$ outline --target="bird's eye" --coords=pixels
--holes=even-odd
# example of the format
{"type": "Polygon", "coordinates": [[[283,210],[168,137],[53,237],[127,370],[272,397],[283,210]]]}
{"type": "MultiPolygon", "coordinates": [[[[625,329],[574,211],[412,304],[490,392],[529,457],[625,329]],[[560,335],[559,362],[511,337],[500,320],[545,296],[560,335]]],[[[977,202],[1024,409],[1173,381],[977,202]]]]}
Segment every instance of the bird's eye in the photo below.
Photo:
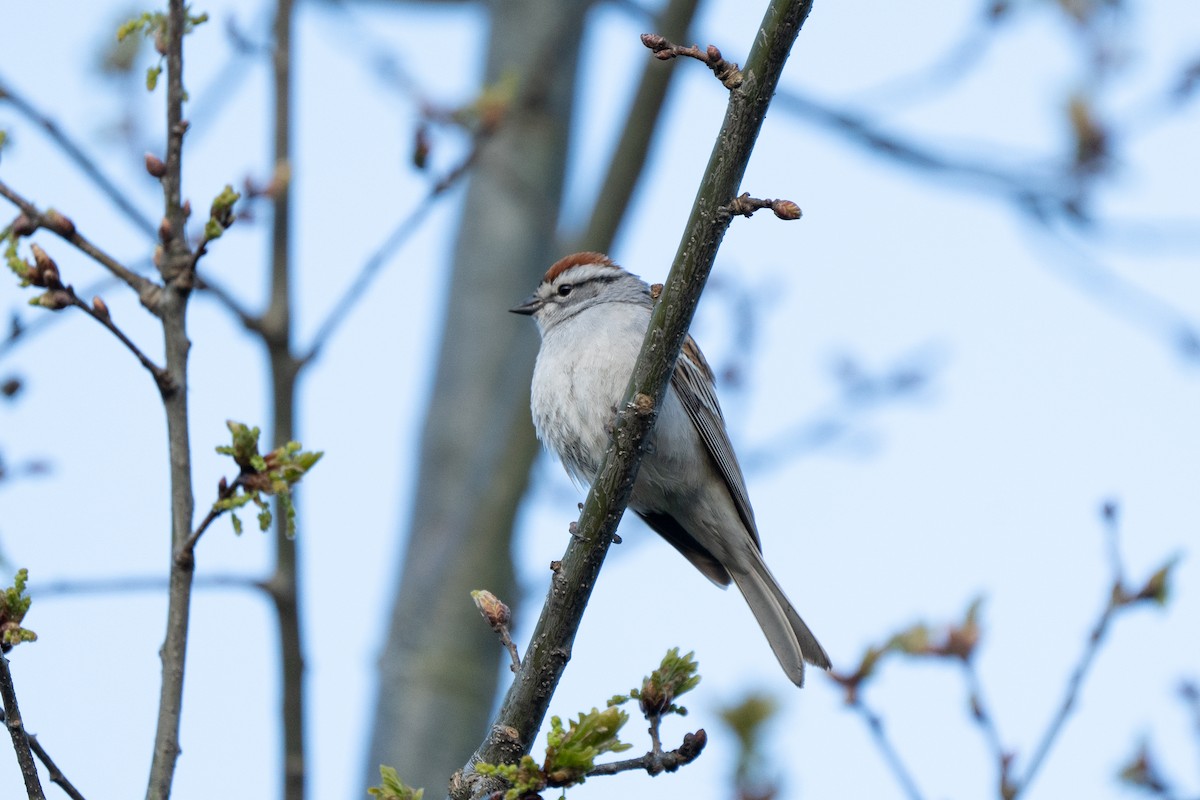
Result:
{"type": "Polygon", "coordinates": [[[557,294],[561,297],[565,297],[569,295],[573,289],[573,285],[569,284],[562,284],[557,290],[557,294]]]}

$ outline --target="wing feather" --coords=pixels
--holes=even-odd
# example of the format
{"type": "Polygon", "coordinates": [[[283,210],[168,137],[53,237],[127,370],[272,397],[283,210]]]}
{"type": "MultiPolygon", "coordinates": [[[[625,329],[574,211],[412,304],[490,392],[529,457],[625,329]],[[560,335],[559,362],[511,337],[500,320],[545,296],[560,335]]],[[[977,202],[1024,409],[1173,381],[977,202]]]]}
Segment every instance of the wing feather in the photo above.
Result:
{"type": "Polygon", "coordinates": [[[728,489],[739,515],[757,547],[762,550],[743,475],[725,428],[724,420],[714,391],[715,380],[711,369],[693,338],[688,334],[672,375],[672,385],[691,421],[705,444],[707,451],[728,489]]]}

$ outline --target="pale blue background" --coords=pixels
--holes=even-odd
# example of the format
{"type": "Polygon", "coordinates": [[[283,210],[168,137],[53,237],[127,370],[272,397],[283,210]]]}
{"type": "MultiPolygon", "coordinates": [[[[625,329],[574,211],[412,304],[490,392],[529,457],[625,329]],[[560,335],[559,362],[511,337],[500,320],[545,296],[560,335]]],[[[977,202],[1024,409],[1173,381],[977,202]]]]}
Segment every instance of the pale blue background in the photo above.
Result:
{"type": "MultiPolygon", "coordinates": [[[[852,668],[865,646],[918,619],[955,619],[978,592],[988,595],[980,667],[1006,742],[1026,757],[1048,721],[1108,590],[1100,502],[1120,500],[1123,555],[1136,582],[1174,553],[1182,556],[1170,608],[1119,618],[1066,731],[1030,797],[1117,797],[1113,773],[1145,736],[1186,789],[1197,791],[1195,735],[1174,693],[1180,679],[1200,672],[1200,572],[1194,554],[1200,511],[1200,375],[1158,320],[1096,299],[1036,230],[1001,200],[928,180],[773,111],[743,185],[752,194],[797,200],[805,219],[785,225],[764,214],[733,224],[714,274],[751,292],[757,327],[742,386],[722,388],[735,443],[745,455],[770,444],[786,429],[841,408],[829,367],[844,353],[876,371],[925,352],[937,367],[931,386],[910,399],[850,417],[851,432],[833,445],[750,470],[749,481],[768,561],[839,666],[852,668]]],[[[301,439],[328,454],[304,490],[300,526],[305,594],[312,798],[358,798],[374,693],[374,670],[414,478],[414,456],[445,285],[458,193],[436,205],[302,383],[301,439]]],[[[604,571],[552,712],[572,715],[634,685],[670,645],[697,650],[704,676],[687,720],[666,726],[669,745],[694,726],[709,729],[711,750],[676,776],[628,775],[590,782],[571,797],[726,796],[733,747],[714,710],[756,687],[784,702],[771,744],[790,797],[899,797],[863,726],[819,674],[800,692],[785,681],[740,597],[720,591],[633,523],[604,571]]],[[[0,361],[0,373],[27,377],[20,403],[0,403],[0,445],[9,464],[46,457],[53,473],[0,486],[0,540],[11,565],[29,567],[33,584],[101,575],[159,575],[167,565],[166,462],[162,413],[152,382],[117,343],[77,313],[0,361]]],[[[306,3],[297,20],[296,316],[301,343],[392,224],[421,200],[425,183],[405,162],[415,116],[411,99],[376,77],[363,52],[394,54],[430,98],[465,103],[477,82],[484,21],[468,7],[370,6],[349,13],[306,3]]],[[[1031,8],[1002,32],[978,68],[946,94],[900,104],[886,87],[932,63],[975,25],[975,4],[892,4],[818,3],[782,81],[833,101],[891,109],[887,124],[958,151],[1037,167],[1070,146],[1062,106],[1082,77],[1071,30],[1053,8],[1031,8]]],[[[26,621],[42,638],[11,655],[26,722],[89,798],[141,795],[154,731],[165,601],[143,594],[39,600],[26,621]]],[[[195,601],[176,798],[269,797],[278,794],[275,640],[268,604],[247,592],[203,591],[195,601]]],[[[1195,143],[1200,115],[1194,106],[1142,130],[1123,150],[1096,210],[1126,223],[1165,227],[1169,234],[1101,235],[1078,242],[1086,256],[1200,324],[1195,143]]],[[[54,116],[155,220],[157,186],[140,168],[143,146],[126,151],[103,144],[117,113],[93,65],[101,40],[127,13],[108,4],[47,1],[6,6],[0,74],[54,116]]],[[[201,210],[225,183],[268,176],[268,70],[264,59],[232,58],[223,26],[232,13],[252,36],[264,36],[265,11],[210,2],[213,21],[188,40],[187,67],[197,115],[187,154],[186,192],[201,210]],[[223,69],[229,97],[219,118],[201,114],[223,69]]],[[[995,769],[966,714],[960,679],[950,667],[891,664],[866,697],[881,712],[927,797],[984,797],[994,791],[995,769]]],[[[673,64],[681,73],[648,174],[614,258],[651,281],[663,278],[721,116],[723,90],[699,64],[673,64]]],[[[213,454],[228,418],[265,422],[262,354],[225,312],[203,296],[192,305],[192,429],[199,508],[229,467],[213,454]]],[[[636,37],[646,24],[601,7],[585,50],[568,223],[584,213],[644,52],[636,37]]],[[[145,242],[40,134],[0,103],[0,126],[11,130],[0,176],[39,203],[66,211],[86,234],[131,263],[145,256],[145,242]]],[[[1105,108],[1122,119],[1161,94],[1200,45],[1200,17],[1188,0],[1136,4],[1122,23],[1136,48],[1105,108]]],[[[523,643],[579,498],[556,464],[541,463],[516,554],[528,600],[515,632],[523,643]]],[[[201,265],[253,304],[263,298],[264,227],[239,223],[201,265]]],[[[258,575],[268,567],[268,540],[253,531],[237,539],[222,521],[200,543],[200,572],[258,575]]],[[[761,3],[710,3],[693,38],[742,61],[761,15],[761,3]]],[[[731,358],[731,307],[713,293],[693,329],[718,366],[731,358]]],[[[131,297],[112,288],[103,293],[117,321],[152,353],[161,335],[131,297]]],[[[101,274],[81,256],[40,234],[68,281],[86,287],[101,274]]],[[[0,751],[0,796],[20,794],[15,759],[0,751]]],[[[161,93],[144,98],[155,149],[161,93]]],[[[6,309],[24,301],[12,280],[1,291],[6,309]]],[[[456,162],[453,143],[434,151],[438,167],[456,162]]],[[[625,738],[644,746],[636,720],[625,738]]]]}

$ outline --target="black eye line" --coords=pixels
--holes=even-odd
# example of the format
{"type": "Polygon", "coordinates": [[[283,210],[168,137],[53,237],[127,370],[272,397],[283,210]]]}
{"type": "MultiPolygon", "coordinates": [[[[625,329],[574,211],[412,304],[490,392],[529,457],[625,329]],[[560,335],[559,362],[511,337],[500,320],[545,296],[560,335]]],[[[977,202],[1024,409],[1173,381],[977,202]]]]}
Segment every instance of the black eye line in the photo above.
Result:
{"type": "Polygon", "coordinates": [[[565,283],[558,286],[555,290],[554,295],[559,298],[564,298],[573,291],[585,286],[592,284],[605,284],[614,282],[618,280],[620,276],[616,275],[595,275],[574,283],[565,283]],[[568,290],[565,294],[561,291],[565,288],[568,290]]]}

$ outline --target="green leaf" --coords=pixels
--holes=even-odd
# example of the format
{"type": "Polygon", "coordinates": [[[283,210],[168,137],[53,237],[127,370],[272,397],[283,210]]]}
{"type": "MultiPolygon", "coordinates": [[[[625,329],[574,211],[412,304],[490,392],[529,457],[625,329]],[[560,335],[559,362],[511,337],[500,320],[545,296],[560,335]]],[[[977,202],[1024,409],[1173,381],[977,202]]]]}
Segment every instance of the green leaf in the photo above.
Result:
{"type": "Polygon", "coordinates": [[[658,667],[643,682],[642,689],[630,692],[631,696],[639,700],[643,713],[650,715],[659,715],[671,713],[686,715],[686,709],[674,704],[675,699],[696,687],[700,681],[697,662],[694,657],[694,651],[681,656],[678,647],[669,650],[658,667]]]}
{"type": "Polygon", "coordinates": [[[631,745],[620,741],[618,737],[621,728],[628,720],[628,713],[614,706],[609,706],[602,710],[593,709],[588,713],[582,713],[564,730],[560,717],[552,717],[545,762],[543,768],[548,785],[561,787],[583,782],[587,774],[594,768],[596,757],[606,752],[620,752],[630,749],[631,745]]]}
{"type": "Polygon", "coordinates": [[[414,789],[405,785],[399,776],[396,769],[385,765],[380,765],[381,785],[377,787],[372,787],[367,790],[368,794],[381,800],[422,800],[423,794],[423,789],[414,789]]]}
{"type": "Polygon", "coordinates": [[[10,646],[25,642],[36,641],[37,637],[36,633],[21,626],[23,620],[31,605],[31,598],[25,593],[28,574],[27,569],[21,568],[15,575],[13,585],[0,592],[0,641],[10,646]]]}
{"type": "MultiPolygon", "coordinates": [[[[321,458],[324,453],[304,451],[298,442],[289,442],[264,455],[259,452],[260,429],[231,420],[226,423],[231,435],[231,444],[216,447],[218,454],[230,456],[239,467],[239,475],[231,485],[232,491],[223,489],[222,495],[212,506],[219,513],[236,510],[252,502],[259,507],[257,516],[260,529],[268,530],[274,518],[267,497],[276,497],[284,514],[287,536],[292,537],[295,533],[295,510],[292,494],[293,488],[321,458]]],[[[234,517],[235,532],[240,533],[240,521],[234,517]]]]}

